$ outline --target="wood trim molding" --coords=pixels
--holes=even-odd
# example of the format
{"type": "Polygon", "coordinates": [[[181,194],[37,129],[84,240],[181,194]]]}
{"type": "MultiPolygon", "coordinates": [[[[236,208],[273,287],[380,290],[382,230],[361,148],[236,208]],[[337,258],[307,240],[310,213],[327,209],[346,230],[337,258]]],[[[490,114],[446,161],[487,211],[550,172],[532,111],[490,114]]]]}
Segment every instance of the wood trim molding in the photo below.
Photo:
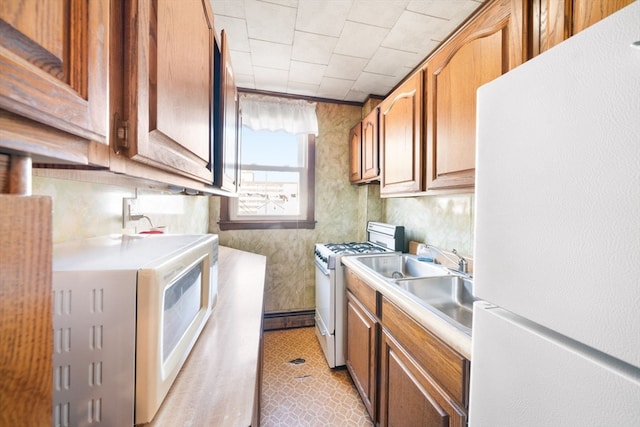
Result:
{"type": "Polygon", "coordinates": [[[231,220],[230,211],[230,204],[227,197],[221,198],[220,211],[220,219],[218,223],[221,230],[266,229],[314,229],[316,224],[315,217],[315,135],[309,133],[308,138],[308,155],[307,194],[306,219],[302,220],[231,220]]]}
{"type": "Polygon", "coordinates": [[[305,310],[301,311],[272,313],[264,313],[263,328],[264,331],[284,329],[289,329],[303,327],[310,327],[315,325],[315,310],[305,310]]]}

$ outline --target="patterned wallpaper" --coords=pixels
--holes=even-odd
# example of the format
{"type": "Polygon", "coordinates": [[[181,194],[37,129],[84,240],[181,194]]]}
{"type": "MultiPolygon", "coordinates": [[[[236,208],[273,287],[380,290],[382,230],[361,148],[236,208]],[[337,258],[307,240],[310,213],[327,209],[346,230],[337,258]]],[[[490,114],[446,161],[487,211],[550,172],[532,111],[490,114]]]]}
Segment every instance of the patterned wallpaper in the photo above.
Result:
{"type": "Polygon", "coordinates": [[[122,222],[122,206],[124,197],[138,197],[142,212],[150,218],[154,226],[167,226],[170,233],[207,233],[208,221],[208,198],[201,196],[170,195],[151,191],[114,185],[96,184],[62,179],[34,176],[32,191],[33,195],[47,195],[53,198],[53,242],[56,243],[110,234],[135,233],[149,229],[149,223],[144,219],[131,223],[131,227],[123,229],[122,222]]]}
{"type": "Polygon", "coordinates": [[[235,248],[267,255],[267,277],[265,303],[265,312],[275,312],[311,309],[315,308],[315,267],[313,255],[313,244],[320,242],[347,241],[361,239],[366,222],[366,206],[361,201],[361,188],[350,185],[347,171],[349,166],[348,133],[351,127],[361,119],[360,107],[327,103],[318,103],[316,112],[318,117],[319,133],[316,139],[316,183],[315,218],[317,222],[315,229],[220,231],[218,225],[220,204],[218,196],[210,199],[210,232],[219,234],[221,244],[235,248]]]}
{"type": "Polygon", "coordinates": [[[474,198],[472,193],[446,196],[426,196],[411,198],[389,198],[384,200],[385,206],[385,222],[397,224],[405,226],[405,236],[407,241],[412,240],[430,244],[446,250],[456,249],[460,254],[472,257],[473,253],[473,216],[474,198]]]}

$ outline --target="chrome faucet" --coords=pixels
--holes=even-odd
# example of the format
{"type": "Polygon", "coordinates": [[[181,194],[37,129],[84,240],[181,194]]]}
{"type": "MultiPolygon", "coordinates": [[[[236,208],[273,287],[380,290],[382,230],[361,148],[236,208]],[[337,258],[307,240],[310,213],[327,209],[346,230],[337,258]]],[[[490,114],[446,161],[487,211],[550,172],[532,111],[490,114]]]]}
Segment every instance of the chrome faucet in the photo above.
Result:
{"type": "Polygon", "coordinates": [[[468,274],[468,264],[466,260],[466,259],[459,255],[456,249],[452,249],[452,253],[458,257],[459,258],[458,263],[458,271],[465,274],[468,274]]]}
{"type": "Polygon", "coordinates": [[[466,259],[459,255],[456,249],[452,249],[452,253],[458,257],[458,261],[452,258],[437,247],[430,245],[425,245],[427,248],[435,250],[445,258],[454,263],[458,265],[458,269],[457,271],[464,274],[468,274],[468,263],[466,259]]]}

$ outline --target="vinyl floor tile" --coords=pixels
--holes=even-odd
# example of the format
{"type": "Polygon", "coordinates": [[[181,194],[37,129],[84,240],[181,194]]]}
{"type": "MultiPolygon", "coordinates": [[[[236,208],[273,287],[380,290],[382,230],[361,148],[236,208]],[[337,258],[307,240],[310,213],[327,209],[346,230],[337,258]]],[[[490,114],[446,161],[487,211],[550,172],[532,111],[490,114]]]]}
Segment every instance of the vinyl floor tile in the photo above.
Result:
{"type": "Polygon", "coordinates": [[[261,427],[320,427],[324,426],[355,427],[366,427],[373,426],[346,368],[329,369],[316,337],[314,327],[273,331],[264,332],[264,350],[261,419],[261,427]]]}

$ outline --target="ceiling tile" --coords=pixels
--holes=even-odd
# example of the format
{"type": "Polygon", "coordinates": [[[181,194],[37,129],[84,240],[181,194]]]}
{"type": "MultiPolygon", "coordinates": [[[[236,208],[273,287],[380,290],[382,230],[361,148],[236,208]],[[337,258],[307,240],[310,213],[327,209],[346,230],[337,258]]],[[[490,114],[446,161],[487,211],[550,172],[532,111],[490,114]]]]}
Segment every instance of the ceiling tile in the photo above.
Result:
{"type": "Polygon", "coordinates": [[[312,1],[308,0],[299,1],[295,30],[336,37],[340,36],[343,27],[351,7],[351,1],[341,0],[312,1]]]}
{"type": "Polygon", "coordinates": [[[350,90],[345,97],[345,100],[347,100],[355,102],[364,102],[371,95],[368,93],[362,92],[354,90],[350,90]]]}
{"type": "Polygon", "coordinates": [[[249,89],[256,89],[256,88],[253,71],[251,74],[246,74],[236,73],[235,78],[236,85],[240,88],[249,89]]]}
{"type": "MultiPolygon", "coordinates": [[[[402,78],[407,75],[405,69],[414,67],[424,58],[420,55],[416,53],[380,47],[376,52],[363,70],[372,73],[402,78]]],[[[437,46],[437,43],[433,43],[434,47],[437,46]]]]}
{"type": "Polygon", "coordinates": [[[350,80],[346,80],[327,77],[323,77],[322,81],[318,90],[318,96],[331,99],[343,100],[353,85],[354,82],[350,80]]]}
{"type": "Polygon", "coordinates": [[[337,37],[327,36],[299,31],[295,31],[292,55],[292,59],[311,63],[324,64],[328,64],[338,39],[337,37]]]}
{"type": "Polygon", "coordinates": [[[398,83],[398,79],[391,77],[371,73],[363,72],[356,81],[353,86],[353,90],[383,96],[387,94],[398,83]]]}
{"type": "Polygon", "coordinates": [[[292,61],[290,66],[289,79],[297,83],[315,84],[317,87],[320,83],[327,67],[325,65],[305,63],[306,62],[292,61]]]}
{"type": "Polygon", "coordinates": [[[218,36],[223,28],[227,32],[237,85],[242,88],[315,96],[332,99],[362,102],[371,94],[384,96],[415,68],[432,50],[486,0],[210,0],[214,13],[214,23],[218,36]]]}
{"type": "Polygon", "coordinates": [[[214,15],[214,26],[217,26],[217,17],[222,15],[226,16],[239,18],[244,19],[245,17],[245,10],[244,3],[237,0],[210,0],[210,4],[211,4],[214,15]]]}
{"type": "Polygon", "coordinates": [[[318,94],[319,84],[314,84],[291,81],[290,79],[288,86],[288,92],[299,95],[316,97],[318,94]]]}
{"type": "Polygon", "coordinates": [[[264,67],[285,70],[289,71],[289,65],[291,54],[291,46],[283,44],[269,42],[251,39],[250,44],[252,54],[251,58],[254,66],[264,67]]]}
{"type": "Polygon", "coordinates": [[[392,28],[398,18],[402,13],[410,0],[355,0],[348,16],[348,21],[358,22],[381,27],[389,29],[392,28]]]}
{"type": "MultiPolygon", "coordinates": [[[[276,4],[281,6],[285,6],[293,8],[296,8],[298,5],[298,0],[258,0],[260,1],[264,1],[268,3],[271,3],[276,4]]],[[[302,0],[305,1],[307,0],[302,0]]]]}
{"type": "Polygon", "coordinates": [[[227,35],[227,39],[231,49],[237,51],[246,52],[250,51],[249,41],[246,26],[246,21],[242,19],[225,16],[220,16],[215,18],[215,28],[219,38],[222,30],[224,29],[227,35]]]}
{"type": "Polygon", "coordinates": [[[447,29],[450,24],[447,20],[424,15],[413,12],[405,11],[398,20],[385,39],[381,46],[390,48],[424,54],[428,52],[433,39],[439,40],[447,33],[447,29]]]}
{"type": "Polygon", "coordinates": [[[287,89],[288,70],[280,70],[256,66],[254,67],[255,73],[255,81],[256,87],[262,90],[286,93],[287,89]]]}
{"type": "Polygon", "coordinates": [[[370,59],[377,48],[385,38],[389,30],[384,28],[348,21],[347,21],[335,49],[335,53],[351,56],[370,59]]]}
{"type": "Polygon", "coordinates": [[[232,66],[236,74],[253,74],[253,66],[251,58],[251,54],[249,52],[245,52],[231,51],[231,57],[232,66]]]}
{"type": "Polygon", "coordinates": [[[326,69],[325,76],[349,80],[356,80],[359,75],[367,64],[368,60],[363,58],[334,54],[331,59],[326,69]]]}
{"type": "Polygon", "coordinates": [[[265,2],[253,0],[245,0],[248,34],[250,38],[259,40],[291,45],[293,42],[293,35],[296,16],[296,9],[265,2]]]}
{"type": "Polygon", "coordinates": [[[438,17],[449,20],[463,20],[482,4],[482,1],[466,0],[414,0],[409,2],[407,10],[435,17],[438,17]]]}

